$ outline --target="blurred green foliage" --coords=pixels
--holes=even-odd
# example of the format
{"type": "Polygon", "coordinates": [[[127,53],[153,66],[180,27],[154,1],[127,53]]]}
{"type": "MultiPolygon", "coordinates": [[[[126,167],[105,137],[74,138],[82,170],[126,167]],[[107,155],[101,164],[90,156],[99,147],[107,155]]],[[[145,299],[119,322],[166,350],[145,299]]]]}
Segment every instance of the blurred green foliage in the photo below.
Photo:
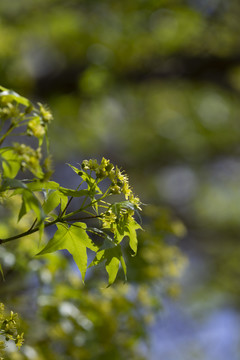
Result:
{"type": "MultiPolygon", "coordinates": [[[[84,286],[75,265],[70,263],[63,252],[45,255],[44,259],[35,256],[37,248],[36,241],[39,235],[33,234],[16,243],[10,243],[1,249],[0,260],[3,265],[6,282],[1,281],[0,294],[1,300],[17,309],[21,314],[21,325],[25,335],[25,343],[19,353],[9,345],[6,349],[5,359],[44,359],[48,358],[57,359],[98,359],[109,358],[123,359],[127,357],[135,359],[145,359],[144,354],[139,353],[139,342],[147,340],[147,328],[154,321],[155,313],[161,306],[161,296],[168,294],[173,297],[178,297],[180,290],[177,280],[185,267],[187,261],[176,246],[168,244],[164,241],[166,235],[173,237],[182,236],[185,230],[182,224],[172,219],[166,210],[153,207],[149,207],[146,217],[148,224],[145,231],[139,238],[139,250],[137,256],[127,260],[129,275],[129,282],[123,283],[124,277],[118,279],[116,284],[110,288],[106,288],[104,267],[98,271],[92,270],[88,275],[84,286]]],[[[1,213],[4,220],[1,224],[0,231],[6,237],[14,231],[18,232],[32,224],[31,214],[26,215],[18,225],[16,221],[18,203],[18,199],[14,197],[8,203],[8,212],[1,213]],[[11,212],[14,217],[8,217],[11,212]]]]}
{"type": "MultiPolygon", "coordinates": [[[[237,281],[239,272],[238,258],[240,209],[239,202],[240,161],[239,156],[240,124],[240,107],[239,102],[240,80],[239,24],[240,6],[239,1],[161,0],[139,0],[115,2],[109,1],[16,0],[0,3],[0,77],[4,86],[13,88],[34,100],[49,104],[56,120],[51,126],[50,135],[52,142],[51,151],[55,160],[56,175],[64,176],[67,184],[70,180],[58,164],[71,158],[79,162],[85,157],[98,157],[105,156],[126,169],[134,183],[135,190],[144,202],[170,206],[188,227],[188,236],[184,246],[195,252],[206,261],[207,276],[206,283],[207,293],[216,290],[227,294],[239,306],[237,281]]],[[[131,278],[138,284],[147,279],[150,293],[168,267],[161,258],[170,259],[180,254],[173,244],[169,251],[161,237],[166,235],[156,223],[169,224],[164,219],[165,210],[160,207],[158,220],[146,220],[154,234],[146,240],[151,242],[149,253],[139,251],[140,257],[134,257],[130,276],[130,283],[125,287],[131,287],[131,278]]],[[[133,342],[122,358],[135,358],[133,342]]],[[[116,332],[114,346],[123,338],[121,345],[128,342],[116,332]]],[[[94,337],[93,343],[100,349],[102,341],[94,337]]],[[[80,354],[84,358],[98,358],[91,355],[80,354]]],[[[77,358],[77,354],[71,354],[69,358],[77,358]]],[[[48,283],[44,288],[52,288],[48,283]]],[[[99,334],[103,332],[100,325],[99,334]]]]}
{"type": "MultiPolygon", "coordinates": [[[[7,343],[10,340],[14,341],[17,347],[20,348],[24,342],[23,333],[22,334],[18,334],[18,316],[15,312],[14,314],[11,310],[10,316],[6,315],[4,306],[1,302],[0,305],[0,325],[1,323],[0,334],[1,338],[0,339],[0,356],[2,356],[5,348],[5,344],[4,339],[7,343]]],[[[0,357],[1,360],[4,360],[2,359],[4,358],[0,357]]]]}
{"type": "MultiPolygon", "coordinates": [[[[6,275],[7,287],[2,286],[4,300],[8,305],[9,285],[13,287],[14,301],[23,284],[19,277],[33,276],[33,281],[40,290],[39,297],[30,301],[47,307],[47,322],[43,328],[49,340],[42,350],[39,333],[34,343],[33,337],[23,348],[22,352],[26,357],[43,358],[47,357],[56,358],[70,356],[89,358],[93,356],[92,344],[100,342],[100,349],[94,357],[99,358],[111,356],[118,346],[125,348],[118,356],[119,359],[128,354],[135,358],[139,350],[134,347],[138,340],[146,336],[147,325],[151,320],[151,312],[161,304],[155,294],[151,294],[150,283],[155,282],[161,278],[161,285],[166,281],[179,276],[184,266],[184,259],[178,249],[163,242],[160,247],[153,246],[152,241],[145,241],[141,253],[142,260],[139,274],[132,277],[132,285],[116,292],[100,292],[98,286],[102,286],[102,272],[96,273],[93,267],[103,263],[108,275],[108,287],[114,283],[121,264],[124,275],[123,281],[127,281],[127,268],[124,257],[128,255],[135,256],[138,248],[137,230],[142,229],[135,219],[137,214],[140,222],[141,201],[134,195],[126,174],[103,157],[100,163],[95,160],[84,160],[79,168],[69,165],[79,179],[79,184],[76,190],[66,188],[53,181],[49,181],[49,168],[45,169],[46,159],[41,162],[43,144],[49,145],[47,134],[49,121],[53,119],[50,111],[39,102],[36,108],[27,98],[0,86],[0,115],[1,131],[0,146],[8,141],[8,145],[0,148],[1,177],[0,196],[1,206],[0,243],[1,247],[0,260],[0,270],[3,282],[5,270],[8,275],[8,265],[15,274],[17,284],[6,275]],[[61,255],[49,260],[50,268],[46,265],[41,269],[41,261],[35,260],[35,270],[40,270],[42,283],[49,284],[47,293],[31,272],[31,251],[38,255],[44,255],[56,252],[58,250],[68,250],[74,260],[73,264],[61,261],[61,255]],[[81,288],[76,271],[71,269],[74,264],[78,267],[84,285],[86,270],[91,267],[93,283],[89,290],[81,288]],[[51,226],[58,228],[40,252],[36,252],[32,234],[37,234],[39,247],[45,237],[45,230],[51,226]],[[55,313],[73,318],[81,328],[89,331],[88,337],[80,334],[77,327],[72,325],[70,321],[53,315],[55,313]],[[122,331],[121,322],[128,331],[128,338],[109,343],[109,338],[122,331]],[[99,329],[98,324],[109,321],[109,334],[106,339],[98,335],[99,329]],[[77,334],[69,344],[63,343],[62,339],[65,333],[71,335],[77,334]],[[25,144],[27,135],[35,143],[36,149],[25,144]],[[12,134],[19,139],[21,143],[9,142],[9,138],[12,134]],[[92,298],[99,297],[97,308],[92,308],[92,298]],[[78,201],[77,210],[69,212],[69,206],[78,201]],[[52,277],[60,273],[60,282],[52,277]],[[67,300],[74,299],[78,307],[67,300]],[[24,240],[30,237],[30,242],[24,244],[24,240]],[[158,250],[158,256],[153,254],[154,250],[158,250]],[[23,273],[18,272],[23,264],[23,273]],[[129,319],[123,321],[128,312],[129,319]],[[102,306],[104,313],[98,313],[102,306]],[[80,305],[83,297],[84,307],[80,305]],[[136,303],[138,311],[134,313],[136,303]],[[97,293],[92,291],[98,287],[97,293]],[[51,350],[55,343],[56,349],[51,350]],[[23,175],[29,178],[21,179],[23,175]],[[82,336],[85,340],[82,345],[82,336]],[[148,282],[148,287],[143,285],[148,282]]],[[[0,351],[9,353],[8,341],[13,340],[19,349],[23,343],[23,334],[19,334],[17,328],[17,315],[12,312],[8,319],[4,314],[4,305],[0,302],[0,351]]],[[[185,230],[180,222],[171,222],[166,213],[158,230],[182,236],[185,230]]],[[[36,314],[32,320],[21,307],[26,323],[25,331],[28,337],[34,327],[45,318],[45,312],[36,314]]],[[[159,208],[152,211],[152,218],[156,220],[147,236],[151,240],[151,233],[159,222],[159,208]]],[[[10,349],[10,357],[22,358],[21,354],[10,349]]],[[[28,291],[32,284],[27,278],[26,286],[28,291]]],[[[176,296],[178,291],[172,287],[171,294],[176,296]]],[[[156,242],[161,241],[157,235],[156,242]]]]}

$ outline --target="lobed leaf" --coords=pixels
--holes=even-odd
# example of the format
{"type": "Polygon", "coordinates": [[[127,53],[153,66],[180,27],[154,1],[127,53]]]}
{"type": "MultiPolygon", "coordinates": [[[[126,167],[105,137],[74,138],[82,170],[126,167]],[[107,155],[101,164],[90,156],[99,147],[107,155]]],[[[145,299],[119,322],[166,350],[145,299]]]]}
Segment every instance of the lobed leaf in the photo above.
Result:
{"type": "Polygon", "coordinates": [[[139,229],[143,230],[142,229],[142,228],[136,221],[132,219],[133,220],[129,221],[128,228],[128,233],[126,234],[129,238],[129,244],[135,255],[137,251],[137,247],[138,243],[136,231],[139,229]]]}
{"type": "Polygon", "coordinates": [[[137,249],[137,244],[138,244],[136,231],[143,228],[133,219],[128,220],[127,223],[124,219],[120,219],[117,223],[113,225],[114,239],[115,243],[120,244],[125,237],[129,237],[129,245],[130,247],[133,251],[134,255],[136,255],[137,249]]]}
{"type": "Polygon", "coordinates": [[[105,267],[108,274],[108,275],[109,281],[108,279],[109,287],[115,281],[119,268],[120,262],[121,262],[123,269],[125,277],[126,279],[126,266],[124,260],[122,256],[122,253],[120,245],[114,245],[114,246],[98,251],[93,261],[90,265],[90,267],[93,266],[97,265],[100,263],[105,261],[105,267]]]}
{"type": "Polygon", "coordinates": [[[83,282],[84,282],[87,266],[87,248],[88,248],[94,251],[98,251],[98,246],[94,244],[92,240],[89,237],[86,231],[86,224],[79,222],[69,227],[65,224],[57,224],[58,229],[53,237],[41,251],[36,255],[41,255],[54,252],[58,250],[62,250],[65,249],[69,251],[77,265],[81,273],[83,282]]]}

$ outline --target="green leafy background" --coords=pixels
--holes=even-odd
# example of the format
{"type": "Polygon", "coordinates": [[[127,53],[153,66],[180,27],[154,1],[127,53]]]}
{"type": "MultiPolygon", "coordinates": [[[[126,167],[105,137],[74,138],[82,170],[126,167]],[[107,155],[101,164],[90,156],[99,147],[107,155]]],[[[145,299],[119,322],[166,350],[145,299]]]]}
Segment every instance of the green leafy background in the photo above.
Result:
{"type": "MultiPolygon", "coordinates": [[[[2,249],[0,254],[6,279],[0,288],[1,300],[15,308],[26,321],[27,347],[9,358],[26,359],[29,351],[35,351],[29,358],[44,359],[106,359],[144,358],[144,352],[139,352],[139,343],[145,343],[149,325],[156,316],[165,295],[179,296],[178,304],[187,304],[188,309],[198,307],[194,317],[205,318],[215,309],[230,309],[238,314],[239,306],[239,191],[240,169],[239,154],[240,122],[239,92],[240,88],[239,23],[240,4],[236,1],[178,1],[174,0],[150,1],[139,0],[115,2],[108,1],[15,0],[0,3],[0,76],[2,86],[13,89],[34,101],[49,104],[55,118],[50,127],[51,150],[55,171],[54,177],[62,186],[70,188],[76,187],[69,168],[64,163],[81,163],[82,159],[107,157],[127,171],[135,191],[145,203],[155,206],[146,206],[138,256],[128,259],[128,283],[123,284],[124,272],[116,285],[107,289],[100,272],[91,272],[84,288],[74,266],[69,268],[63,255],[49,254],[46,260],[32,257],[39,251],[29,239],[2,249]],[[180,275],[187,256],[190,260],[185,272],[182,295],[179,294],[179,283],[172,282],[172,277],[180,275]],[[184,239],[176,244],[176,236],[185,235],[184,239]],[[186,236],[181,220],[188,230],[186,236]]],[[[194,339],[196,346],[184,348],[178,359],[198,358],[208,360],[205,349],[194,339]]],[[[8,236],[10,226],[14,227],[14,221],[7,222],[5,210],[1,210],[1,234],[8,236]]],[[[108,258],[109,266],[115,266],[108,258]]]]}

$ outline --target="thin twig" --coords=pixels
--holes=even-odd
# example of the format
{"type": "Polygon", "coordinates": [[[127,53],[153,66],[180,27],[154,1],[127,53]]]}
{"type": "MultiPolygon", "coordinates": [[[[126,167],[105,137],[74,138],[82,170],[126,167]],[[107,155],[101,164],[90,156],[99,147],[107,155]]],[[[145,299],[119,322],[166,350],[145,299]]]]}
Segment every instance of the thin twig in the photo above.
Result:
{"type": "Polygon", "coordinates": [[[0,147],[6,138],[11,132],[15,127],[16,125],[12,123],[12,125],[11,123],[8,129],[2,137],[1,136],[0,143],[0,147]]]}
{"type": "MultiPolygon", "coordinates": [[[[30,235],[38,231],[39,231],[39,227],[33,228],[32,227],[28,230],[24,232],[14,236],[10,237],[6,239],[0,239],[0,245],[6,243],[23,237],[26,236],[30,235]]],[[[48,227],[57,223],[57,222],[61,222],[60,219],[57,219],[51,222],[46,224],[45,227],[48,227]]]]}
{"type": "MultiPolygon", "coordinates": [[[[108,189],[103,195],[102,197],[98,199],[93,201],[89,204],[84,207],[70,213],[64,216],[58,218],[46,224],[45,227],[48,227],[54,225],[58,223],[67,223],[67,220],[71,221],[71,216],[72,216],[83,211],[87,208],[102,200],[103,198],[107,196],[108,189]]],[[[0,239],[0,245],[23,237],[26,236],[30,235],[38,231],[39,231],[39,226],[33,228],[35,224],[35,220],[33,224],[27,231],[26,231],[17,235],[4,239],[0,239]]],[[[81,218],[81,220],[86,220],[87,218],[91,219],[101,217],[101,215],[94,215],[90,217],[81,218]]]]}
{"type": "Polygon", "coordinates": [[[78,218],[72,218],[66,220],[68,221],[79,221],[93,219],[102,217],[102,215],[93,215],[93,216],[78,218]]]}
{"type": "MultiPolygon", "coordinates": [[[[68,207],[73,199],[73,196],[71,196],[62,212],[60,217],[61,217],[65,214],[68,207]]],[[[78,186],[76,189],[76,191],[79,189],[83,182],[83,180],[78,186]]]]}

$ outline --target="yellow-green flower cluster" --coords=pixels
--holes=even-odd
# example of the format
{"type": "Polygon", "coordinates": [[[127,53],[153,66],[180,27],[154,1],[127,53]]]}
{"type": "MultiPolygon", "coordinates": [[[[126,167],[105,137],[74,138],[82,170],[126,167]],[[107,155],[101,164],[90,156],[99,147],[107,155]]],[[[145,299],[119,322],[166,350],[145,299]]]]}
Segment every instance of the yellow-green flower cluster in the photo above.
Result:
{"type": "Polygon", "coordinates": [[[53,117],[50,111],[47,107],[40,103],[38,103],[40,116],[44,123],[48,123],[53,120],[53,117]]]}
{"type": "Polygon", "coordinates": [[[36,149],[36,150],[24,144],[14,143],[13,147],[15,151],[18,156],[19,160],[21,163],[21,168],[22,170],[29,169],[31,172],[40,177],[40,176],[42,172],[40,164],[41,156],[41,150],[40,148],[36,149]]]}
{"type": "Polygon", "coordinates": [[[134,195],[130,186],[127,175],[122,172],[119,168],[114,166],[108,159],[102,158],[100,165],[96,159],[86,160],[82,161],[82,172],[90,171],[91,175],[91,172],[95,172],[96,178],[97,183],[105,179],[109,179],[111,183],[109,187],[109,195],[116,194],[124,194],[126,201],[121,202],[116,204],[110,205],[107,211],[101,214],[102,227],[109,229],[114,232],[115,226],[120,226],[129,223],[133,218],[135,210],[141,210],[141,203],[139,198],[134,195]]]}
{"type": "Polygon", "coordinates": [[[116,222],[117,218],[117,217],[110,208],[108,211],[103,214],[102,215],[102,227],[108,229],[113,230],[113,227],[116,222]]]}
{"type": "Polygon", "coordinates": [[[48,123],[53,119],[53,117],[50,111],[40,103],[38,103],[40,109],[36,112],[34,112],[34,116],[30,119],[28,123],[27,130],[28,135],[37,137],[38,139],[43,138],[46,132],[48,123]]]}
{"type": "Polygon", "coordinates": [[[122,172],[118,167],[115,168],[113,164],[108,160],[103,157],[99,165],[96,159],[86,160],[82,161],[82,170],[88,170],[96,172],[96,178],[100,180],[108,178],[111,180],[110,191],[112,194],[124,194],[125,198],[128,199],[131,197],[134,198],[131,188],[130,188],[127,175],[122,172]]]}
{"type": "Polygon", "coordinates": [[[133,195],[133,193],[131,193],[129,197],[129,201],[139,210],[143,210],[141,208],[141,204],[142,204],[139,198],[139,197],[133,195]]]}
{"type": "Polygon", "coordinates": [[[46,129],[45,130],[45,125],[40,117],[41,116],[35,116],[35,117],[31,119],[28,123],[27,131],[28,135],[38,137],[36,138],[41,138],[45,135],[46,129]]]}
{"type": "MultiPolygon", "coordinates": [[[[23,333],[19,336],[17,326],[18,319],[18,315],[15,313],[11,312],[9,317],[6,317],[4,311],[4,306],[1,302],[0,305],[0,335],[4,337],[6,341],[11,340],[13,340],[18,348],[20,348],[24,342],[23,333]]],[[[5,346],[4,341],[0,341],[0,352],[1,356],[5,346]]]]}
{"type": "Polygon", "coordinates": [[[22,345],[23,345],[24,341],[24,333],[21,333],[21,335],[18,334],[15,340],[15,343],[18,348],[19,350],[22,345]]]}
{"type": "Polygon", "coordinates": [[[18,116],[19,116],[20,112],[18,108],[11,103],[10,102],[4,103],[1,99],[0,108],[0,119],[2,120],[6,120],[11,118],[13,119],[18,116]]]}
{"type": "Polygon", "coordinates": [[[134,214],[134,210],[128,207],[125,207],[124,204],[117,209],[114,208],[114,206],[109,208],[105,213],[103,213],[101,218],[102,222],[102,227],[108,229],[110,229],[113,233],[117,226],[124,228],[127,224],[128,226],[129,222],[133,220],[134,214]]]}

